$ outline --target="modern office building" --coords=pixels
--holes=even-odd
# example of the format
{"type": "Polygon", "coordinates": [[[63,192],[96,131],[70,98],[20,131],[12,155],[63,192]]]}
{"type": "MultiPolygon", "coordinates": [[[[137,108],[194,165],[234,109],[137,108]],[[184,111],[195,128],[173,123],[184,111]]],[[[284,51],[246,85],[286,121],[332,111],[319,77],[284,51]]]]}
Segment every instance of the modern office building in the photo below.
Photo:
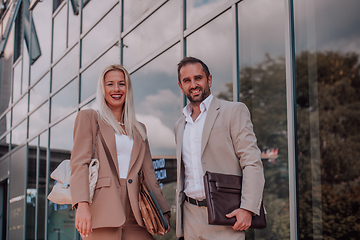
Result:
{"type": "MultiPolygon", "coordinates": [[[[177,63],[185,56],[195,56],[207,63],[213,76],[212,94],[228,101],[243,101],[250,110],[262,157],[266,182],[263,201],[267,211],[267,228],[262,230],[247,230],[247,239],[292,239],[360,239],[360,1],[352,0],[109,0],[0,0],[0,183],[0,238],[5,240],[40,239],[56,240],[81,239],[74,227],[75,211],[68,205],[56,205],[45,198],[55,183],[49,176],[62,159],[69,158],[73,143],[72,138],[75,117],[79,110],[95,107],[96,83],[104,66],[115,63],[123,64],[131,74],[137,118],[147,126],[150,145],[157,176],[162,185],[164,194],[174,214],[175,206],[176,165],[173,127],[187,101],[177,85],[177,63]]],[[[155,239],[175,239],[175,218],[172,217],[172,233],[155,239]]]]}

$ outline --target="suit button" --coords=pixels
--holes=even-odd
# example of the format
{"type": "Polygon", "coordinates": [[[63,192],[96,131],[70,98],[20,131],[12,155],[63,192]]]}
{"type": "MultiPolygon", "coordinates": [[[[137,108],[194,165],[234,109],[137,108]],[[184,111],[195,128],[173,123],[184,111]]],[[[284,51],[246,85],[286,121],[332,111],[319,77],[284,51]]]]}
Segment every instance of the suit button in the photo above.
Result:
{"type": "Polygon", "coordinates": [[[128,182],[129,183],[131,184],[133,181],[132,179],[129,179],[128,182]]]}

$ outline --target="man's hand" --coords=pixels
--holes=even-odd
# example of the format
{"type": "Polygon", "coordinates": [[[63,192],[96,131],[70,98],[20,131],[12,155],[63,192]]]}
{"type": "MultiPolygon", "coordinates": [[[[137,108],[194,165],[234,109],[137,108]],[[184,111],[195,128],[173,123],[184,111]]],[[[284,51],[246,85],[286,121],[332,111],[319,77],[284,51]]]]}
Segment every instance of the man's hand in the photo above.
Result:
{"type": "Polygon", "coordinates": [[[82,237],[83,238],[88,236],[92,230],[92,223],[90,210],[88,202],[79,202],[78,205],[76,212],[75,225],[76,228],[82,237]]]}
{"type": "Polygon", "coordinates": [[[252,218],[252,214],[250,211],[243,209],[239,208],[226,215],[226,217],[230,218],[235,216],[237,220],[236,221],[233,227],[232,227],[234,230],[243,231],[247,230],[251,225],[252,218]]]}

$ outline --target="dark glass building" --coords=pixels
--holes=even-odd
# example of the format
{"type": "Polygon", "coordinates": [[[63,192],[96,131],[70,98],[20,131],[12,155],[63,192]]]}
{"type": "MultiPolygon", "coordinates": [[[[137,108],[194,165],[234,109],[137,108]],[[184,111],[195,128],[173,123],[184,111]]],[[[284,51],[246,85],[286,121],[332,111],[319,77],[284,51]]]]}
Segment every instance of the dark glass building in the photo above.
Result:
{"type": "MultiPolygon", "coordinates": [[[[360,13],[360,1],[352,0],[119,0],[0,0],[0,229],[0,238],[5,240],[38,239],[56,240],[81,239],[74,227],[75,211],[68,205],[57,205],[45,199],[55,182],[48,176],[63,159],[69,158],[73,143],[72,138],[74,121],[78,110],[95,107],[96,83],[104,66],[115,63],[123,64],[131,74],[137,118],[147,126],[150,145],[157,176],[169,205],[175,215],[176,160],[173,127],[187,101],[177,85],[176,64],[185,56],[195,56],[207,63],[213,76],[212,94],[222,99],[244,102],[250,110],[262,157],[266,180],[264,195],[264,204],[267,210],[267,228],[262,230],[247,230],[247,239],[261,240],[294,239],[360,239],[360,13]]],[[[172,232],[156,239],[175,239],[175,217],[171,221],[172,232]]]]}

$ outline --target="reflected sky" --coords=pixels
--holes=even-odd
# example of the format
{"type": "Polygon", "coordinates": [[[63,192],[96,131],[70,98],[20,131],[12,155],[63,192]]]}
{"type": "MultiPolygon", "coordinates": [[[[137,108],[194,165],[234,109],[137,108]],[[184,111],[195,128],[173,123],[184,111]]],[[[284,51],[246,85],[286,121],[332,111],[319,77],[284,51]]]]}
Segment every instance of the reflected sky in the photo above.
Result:
{"type": "Polygon", "coordinates": [[[74,113],[50,129],[50,146],[51,150],[59,149],[67,151],[71,151],[73,146],[73,134],[74,124],[77,113],[74,113]]]}
{"type": "Polygon", "coordinates": [[[54,19],[53,40],[53,62],[55,62],[65,51],[66,47],[67,27],[67,6],[66,3],[58,13],[54,19]]]}
{"type": "Polygon", "coordinates": [[[69,113],[69,112],[77,106],[78,100],[78,91],[79,93],[78,84],[79,86],[78,78],[76,78],[65,87],[59,92],[54,95],[51,100],[51,122],[53,122],[69,113]]]}
{"type": "Polygon", "coordinates": [[[125,30],[134,23],[142,17],[142,15],[152,8],[157,4],[163,0],[136,0],[138,1],[130,0],[124,0],[124,26],[124,30],[125,30]]]}
{"type": "Polygon", "coordinates": [[[220,0],[186,0],[187,16],[187,27],[189,27],[195,23],[200,20],[205,16],[213,11],[218,7],[222,5],[226,1],[220,0]]]}
{"type": "MultiPolygon", "coordinates": [[[[119,4],[113,9],[83,38],[82,43],[82,66],[85,66],[104,50],[105,47],[118,38],[120,31],[120,18],[119,14],[120,10],[120,6],[119,4]]],[[[120,54],[120,52],[117,53],[120,54]]]]}
{"type": "Polygon", "coordinates": [[[123,58],[124,66],[129,69],[153,52],[172,39],[178,34],[180,33],[180,16],[179,5],[180,1],[175,0],[171,0],[168,2],[153,14],[144,22],[125,37],[124,40],[123,58]]]}
{"type": "Polygon", "coordinates": [[[47,73],[30,91],[30,112],[34,110],[36,108],[47,99],[48,99],[48,94],[50,91],[50,73],[47,73]]]}
{"type": "Polygon", "coordinates": [[[207,64],[213,77],[211,92],[216,96],[220,93],[228,90],[226,83],[233,83],[233,45],[232,16],[229,10],[205,26],[189,36],[187,39],[187,56],[191,56],[199,58],[207,64]]]}
{"type": "Polygon", "coordinates": [[[49,121],[49,105],[47,101],[45,104],[44,104],[38,109],[35,112],[30,115],[29,120],[29,138],[30,138],[36,134],[40,132],[39,131],[46,129],[48,125],[49,121]]]}
{"type": "Polygon", "coordinates": [[[146,125],[151,150],[153,155],[175,155],[175,143],[173,129],[175,123],[181,115],[182,103],[181,92],[177,84],[177,80],[176,65],[180,58],[180,46],[178,44],[136,72],[131,75],[134,92],[134,102],[138,120],[142,122],[146,125]]]}

